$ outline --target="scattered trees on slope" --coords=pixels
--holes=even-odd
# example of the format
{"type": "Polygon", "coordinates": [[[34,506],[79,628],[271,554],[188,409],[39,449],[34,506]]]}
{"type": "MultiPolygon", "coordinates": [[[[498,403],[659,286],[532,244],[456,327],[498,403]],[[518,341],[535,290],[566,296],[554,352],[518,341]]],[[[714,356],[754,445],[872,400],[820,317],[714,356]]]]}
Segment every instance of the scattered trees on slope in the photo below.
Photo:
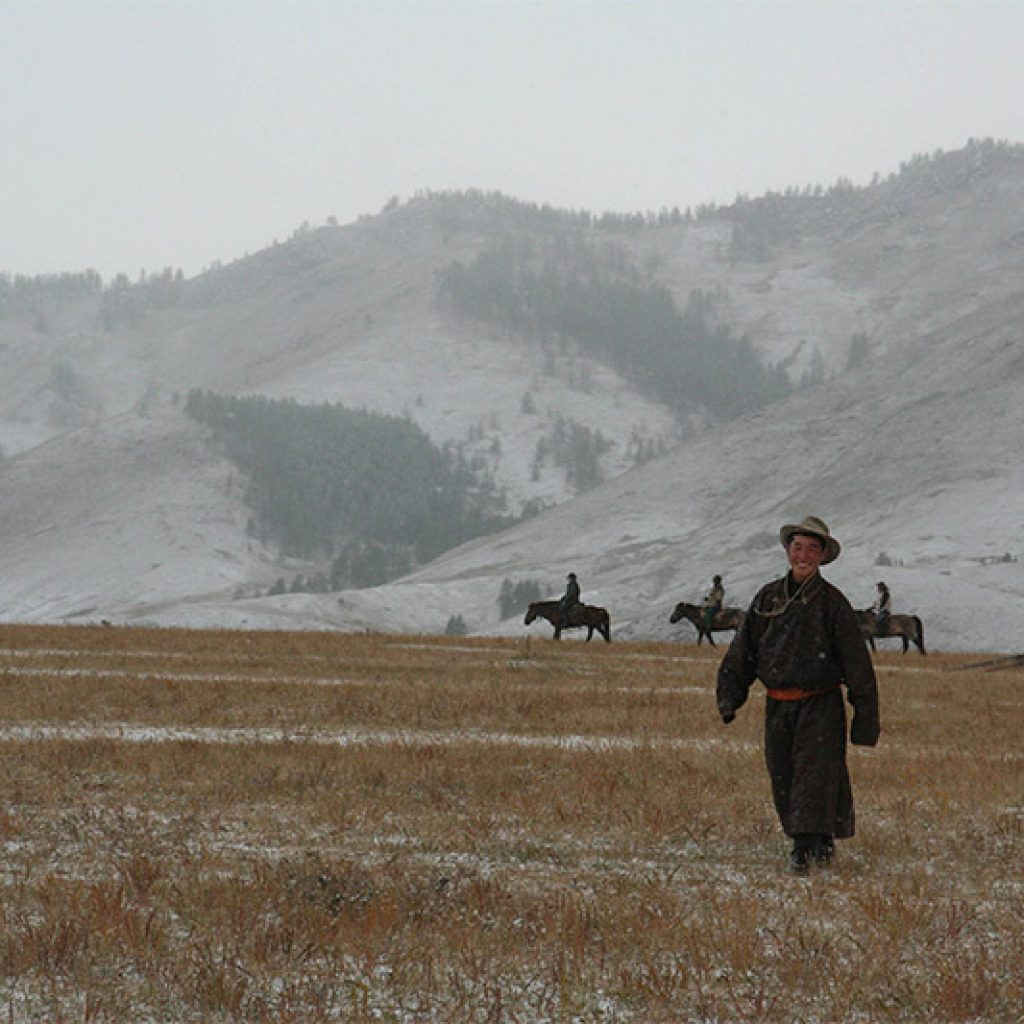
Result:
{"type": "Polygon", "coordinates": [[[499,615],[503,619],[517,615],[525,611],[530,603],[541,600],[543,596],[540,585],[536,580],[530,579],[519,580],[514,583],[510,578],[506,577],[502,582],[498,597],[499,615]]]}
{"type": "Polygon", "coordinates": [[[747,338],[735,338],[726,327],[710,323],[708,297],[694,291],[686,308],[680,311],[669,289],[642,276],[617,247],[598,249],[564,237],[538,253],[527,237],[508,235],[467,265],[455,260],[439,275],[439,301],[457,314],[489,322],[515,333],[544,338],[575,339],[590,355],[608,362],[641,391],[663,402],[681,415],[700,407],[726,419],[758,408],[789,393],[790,384],[783,370],[764,366],[747,338]]]}
{"type": "Polygon", "coordinates": [[[375,585],[407,572],[416,565],[465,540],[508,524],[512,520],[500,514],[477,474],[449,452],[436,449],[425,434],[409,420],[326,403],[314,406],[260,397],[236,398],[195,390],[188,395],[187,414],[211,428],[229,456],[249,476],[245,499],[255,514],[251,528],[264,540],[276,543],[284,554],[304,558],[335,556],[330,579],[333,587],[375,585]]]}
{"type": "Polygon", "coordinates": [[[611,448],[611,442],[599,431],[592,431],[588,426],[558,415],[549,433],[537,442],[532,467],[532,479],[538,480],[546,460],[550,457],[555,464],[563,470],[567,482],[576,494],[596,486],[604,480],[599,458],[611,448]]]}

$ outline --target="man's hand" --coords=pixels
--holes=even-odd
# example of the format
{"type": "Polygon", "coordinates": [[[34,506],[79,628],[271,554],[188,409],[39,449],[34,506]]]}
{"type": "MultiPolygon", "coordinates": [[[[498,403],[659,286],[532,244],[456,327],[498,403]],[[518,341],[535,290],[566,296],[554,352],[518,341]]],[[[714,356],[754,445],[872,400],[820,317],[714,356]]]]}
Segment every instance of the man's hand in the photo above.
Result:
{"type": "Polygon", "coordinates": [[[850,738],[852,744],[873,747],[878,743],[879,731],[877,723],[871,722],[855,712],[851,723],[850,738]]]}

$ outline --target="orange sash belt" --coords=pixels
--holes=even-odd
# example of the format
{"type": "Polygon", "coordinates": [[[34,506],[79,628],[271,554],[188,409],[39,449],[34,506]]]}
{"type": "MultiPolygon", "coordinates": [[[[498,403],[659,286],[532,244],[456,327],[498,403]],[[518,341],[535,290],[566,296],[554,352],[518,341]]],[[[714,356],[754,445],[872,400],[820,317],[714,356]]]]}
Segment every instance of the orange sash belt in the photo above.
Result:
{"type": "Polygon", "coordinates": [[[767,688],[768,696],[776,700],[787,701],[794,701],[816,696],[838,688],[839,684],[813,691],[793,688],[787,689],[779,689],[767,688]]]}

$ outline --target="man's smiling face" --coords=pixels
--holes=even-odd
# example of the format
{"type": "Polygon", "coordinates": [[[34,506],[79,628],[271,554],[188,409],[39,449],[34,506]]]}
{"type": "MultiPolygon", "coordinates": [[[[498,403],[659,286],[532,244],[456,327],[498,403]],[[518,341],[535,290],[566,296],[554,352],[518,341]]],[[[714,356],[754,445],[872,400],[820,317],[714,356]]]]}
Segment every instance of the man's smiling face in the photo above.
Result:
{"type": "Polygon", "coordinates": [[[817,572],[824,554],[824,546],[818,538],[805,534],[794,534],[787,547],[787,553],[794,580],[800,584],[817,572]]]}

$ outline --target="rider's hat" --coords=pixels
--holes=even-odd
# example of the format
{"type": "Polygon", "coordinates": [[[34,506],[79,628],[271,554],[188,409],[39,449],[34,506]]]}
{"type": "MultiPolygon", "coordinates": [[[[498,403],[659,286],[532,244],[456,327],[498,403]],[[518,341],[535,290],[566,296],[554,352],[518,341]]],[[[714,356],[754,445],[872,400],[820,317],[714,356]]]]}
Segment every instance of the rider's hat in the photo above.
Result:
{"type": "Polygon", "coordinates": [[[569,579],[576,579],[576,574],[573,572],[569,572],[566,578],[569,579]]]}
{"type": "Polygon", "coordinates": [[[841,549],[840,543],[830,533],[828,527],[823,520],[815,516],[807,516],[800,523],[783,525],[780,530],[780,539],[783,546],[788,548],[790,542],[795,535],[806,535],[814,537],[820,541],[824,550],[820,564],[826,564],[832,562],[839,556],[841,549]]]}

